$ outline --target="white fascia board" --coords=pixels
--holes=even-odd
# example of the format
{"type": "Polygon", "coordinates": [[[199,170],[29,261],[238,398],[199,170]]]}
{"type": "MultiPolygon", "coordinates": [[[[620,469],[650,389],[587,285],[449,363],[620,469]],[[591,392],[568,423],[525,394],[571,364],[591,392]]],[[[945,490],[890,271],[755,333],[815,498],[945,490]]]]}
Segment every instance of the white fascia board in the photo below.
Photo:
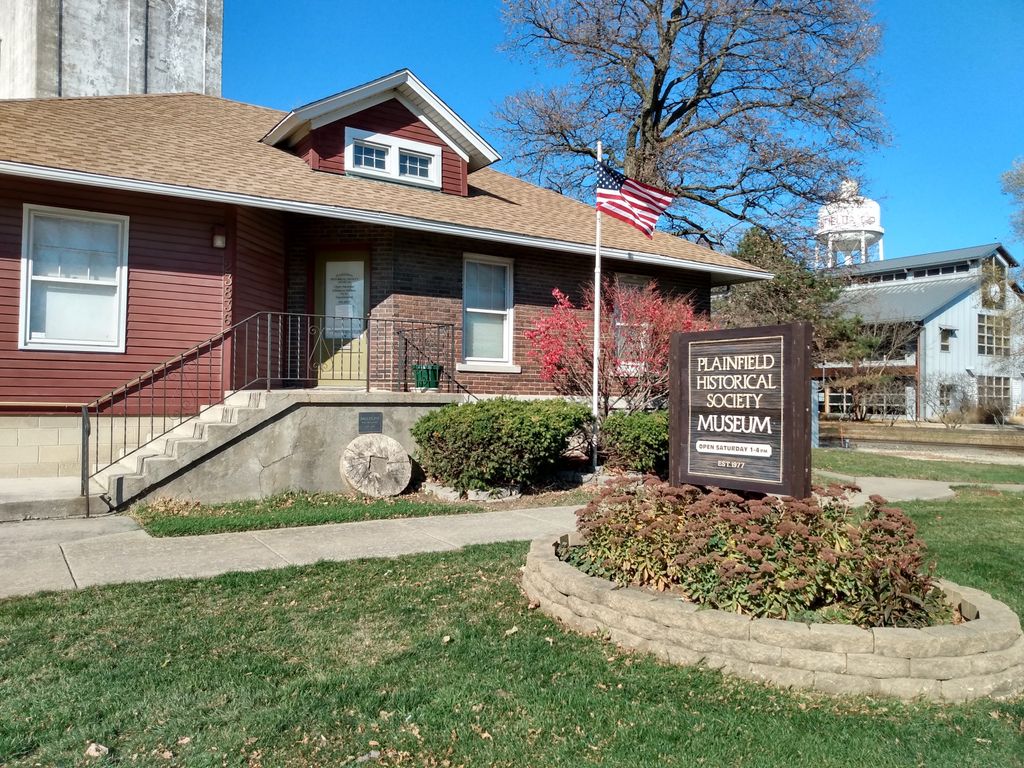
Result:
{"type": "MultiPolygon", "coordinates": [[[[315,127],[384,101],[392,95],[400,95],[402,89],[406,89],[452,128],[469,147],[487,160],[480,168],[502,159],[497,151],[430,90],[409,70],[402,70],[385,77],[298,108],[283,118],[261,141],[272,146],[287,138],[305,122],[310,122],[315,127]]],[[[432,125],[431,129],[447,140],[443,133],[432,125]]],[[[464,150],[453,147],[459,154],[468,159],[464,150]]],[[[416,114],[424,110],[411,109],[416,114]]],[[[472,165],[471,170],[476,170],[478,166],[472,165]]],[[[406,107],[410,106],[406,96],[406,107]]]]}
{"type": "MultiPolygon", "coordinates": [[[[5,161],[0,161],[0,174],[74,184],[282,211],[454,236],[584,255],[594,255],[594,245],[469,226],[397,214],[214,190],[5,161]]],[[[773,278],[773,274],[756,270],[728,267],[672,257],[613,248],[602,245],[602,257],[658,266],[733,277],[749,281],[773,278]]]]}
{"type": "Polygon", "coordinates": [[[370,97],[348,105],[339,110],[332,110],[295,126],[289,137],[288,145],[293,145],[309,132],[395,98],[412,114],[426,125],[441,141],[466,162],[470,162],[469,155],[430,120],[423,110],[398,91],[378,93],[370,97]]]}
{"type": "Polygon", "coordinates": [[[501,159],[500,154],[474,130],[467,124],[449,107],[428,88],[409,70],[405,70],[406,78],[404,86],[411,89],[418,96],[433,110],[468,140],[477,151],[487,159],[489,165],[501,159]]]}
{"type": "Polygon", "coordinates": [[[393,95],[400,103],[422,122],[451,149],[464,160],[467,164],[472,165],[469,154],[461,147],[449,138],[445,131],[441,130],[428,115],[406,96],[398,92],[393,95]]]}

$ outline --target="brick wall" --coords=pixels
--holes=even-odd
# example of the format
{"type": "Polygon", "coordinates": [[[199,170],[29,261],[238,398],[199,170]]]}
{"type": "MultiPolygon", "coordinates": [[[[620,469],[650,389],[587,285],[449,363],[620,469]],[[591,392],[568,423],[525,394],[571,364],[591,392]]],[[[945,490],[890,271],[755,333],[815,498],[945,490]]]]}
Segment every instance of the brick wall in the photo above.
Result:
{"type": "MultiPolygon", "coordinates": [[[[531,360],[524,332],[553,305],[552,288],[560,288],[579,304],[583,288],[593,278],[593,258],[398,229],[309,217],[292,217],[289,225],[288,304],[291,312],[313,311],[309,292],[316,251],[341,247],[364,250],[370,255],[369,286],[371,317],[411,318],[456,325],[456,360],[461,360],[463,254],[470,252],[513,259],[513,363],[522,367],[522,373],[459,373],[456,380],[476,394],[552,395],[551,387],[540,379],[538,365],[531,360]]],[[[618,271],[655,277],[662,290],[692,295],[698,308],[706,312],[710,304],[709,280],[705,274],[608,260],[603,265],[606,275],[618,271]]]]}

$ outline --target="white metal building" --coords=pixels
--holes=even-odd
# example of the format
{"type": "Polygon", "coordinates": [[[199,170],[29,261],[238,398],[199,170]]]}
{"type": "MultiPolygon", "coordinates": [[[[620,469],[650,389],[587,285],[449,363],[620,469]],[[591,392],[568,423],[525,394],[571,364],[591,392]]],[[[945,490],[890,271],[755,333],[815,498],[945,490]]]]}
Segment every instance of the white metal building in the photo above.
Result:
{"type": "Polygon", "coordinates": [[[1024,314],[1024,292],[1011,276],[1011,271],[1020,265],[1002,244],[992,244],[852,265],[844,271],[853,279],[844,296],[844,312],[872,322],[889,323],[911,322],[919,326],[916,348],[898,363],[903,372],[913,372],[906,379],[906,415],[933,420],[957,405],[952,401],[966,385],[978,405],[991,407],[1007,417],[1024,407],[1021,319],[1024,314]]]}

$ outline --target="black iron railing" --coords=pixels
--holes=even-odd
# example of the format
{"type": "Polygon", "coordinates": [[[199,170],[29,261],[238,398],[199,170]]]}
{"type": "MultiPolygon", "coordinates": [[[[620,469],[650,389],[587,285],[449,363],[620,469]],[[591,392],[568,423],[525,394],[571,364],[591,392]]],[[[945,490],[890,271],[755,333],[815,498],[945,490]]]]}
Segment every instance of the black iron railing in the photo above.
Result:
{"type": "Polygon", "coordinates": [[[261,312],[249,317],[82,407],[82,495],[88,495],[90,478],[120,460],[226,399],[229,394],[242,390],[326,386],[368,391],[408,391],[416,387],[417,374],[429,374],[441,390],[450,392],[461,388],[454,379],[456,328],[450,324],[391,318],[363,317],[356,318],[290,313],[261,312]]]}

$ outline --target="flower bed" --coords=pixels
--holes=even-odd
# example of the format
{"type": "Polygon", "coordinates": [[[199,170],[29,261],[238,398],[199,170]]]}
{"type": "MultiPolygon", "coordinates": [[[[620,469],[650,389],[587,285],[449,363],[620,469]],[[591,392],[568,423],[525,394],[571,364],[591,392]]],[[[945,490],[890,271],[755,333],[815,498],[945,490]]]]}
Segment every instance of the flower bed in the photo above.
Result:
{"type": "MultiPolygon", "coordinates": [[[[621,646],[649,652],[666,661],[683,665],[704,665],[741,677],[793,688],[812,689],[835,694],[871,694],[959,702],[988,696],[1003,697],[1024,693],[1024,639],[1018,618],[1007,606],[983,592],[942,581],[938,583],[952,607],[957,608],[965,619],[964,623],[920,628],[878,627],[870,629],[840,624],[809,623],[752,617],[714,609],[704,609],[670,594],[629,587],[621,588],[609,580],[584,574],[555,555],[556,540],[542,539],[532,543],[521,582],[526,595],[544,612],[576,631],[603,634],[621,646]]],[[[561,546],[571,543],[563,536],[561,546]]]]}

